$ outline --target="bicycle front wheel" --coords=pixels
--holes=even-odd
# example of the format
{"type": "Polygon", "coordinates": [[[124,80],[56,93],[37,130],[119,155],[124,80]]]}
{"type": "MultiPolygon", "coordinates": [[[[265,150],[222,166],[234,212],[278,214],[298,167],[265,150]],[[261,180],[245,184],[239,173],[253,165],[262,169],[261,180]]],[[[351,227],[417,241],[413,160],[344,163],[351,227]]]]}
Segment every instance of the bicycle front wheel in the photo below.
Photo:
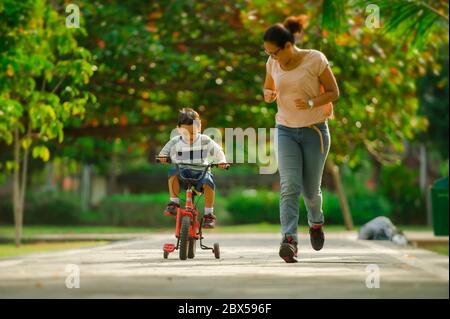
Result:
{"type": "Polygon", "coordinates": [[[182,219],[180,233],[180,241],[179,254],[179,258],[182,260],[186,260],[188,255],[189,237],[190,220],[189,216],[184,216],[182,219]]]}

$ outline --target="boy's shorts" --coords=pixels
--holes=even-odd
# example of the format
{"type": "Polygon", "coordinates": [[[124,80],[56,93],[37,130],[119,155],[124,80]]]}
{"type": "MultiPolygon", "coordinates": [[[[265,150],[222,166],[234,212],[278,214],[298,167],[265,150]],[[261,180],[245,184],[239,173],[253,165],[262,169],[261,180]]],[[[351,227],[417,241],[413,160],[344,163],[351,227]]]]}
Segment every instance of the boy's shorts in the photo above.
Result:
{"type": "MultiPolygon", "coordinates": [[[[207,171],[203,179],[196,183],[195,188],[198,192],[203,192],[203,185],[207,185],[213,190],[215,190],[215,184],[213,179],[213,175],[211,172],[207,171]]],[[[190,170],[192,169],[184,168],[180,168],[180,172],[184,177],[189,178],[197,178],[201,177],[202,171],[190,170]]],[[[176,167],[171,167],[168,174],[169,177],[173,176],[178,175],[178,172],[176,167]]],[[[181,186],[185,187],[187,186],[183,180],[179,177],[178,177],[181,186]]]]}

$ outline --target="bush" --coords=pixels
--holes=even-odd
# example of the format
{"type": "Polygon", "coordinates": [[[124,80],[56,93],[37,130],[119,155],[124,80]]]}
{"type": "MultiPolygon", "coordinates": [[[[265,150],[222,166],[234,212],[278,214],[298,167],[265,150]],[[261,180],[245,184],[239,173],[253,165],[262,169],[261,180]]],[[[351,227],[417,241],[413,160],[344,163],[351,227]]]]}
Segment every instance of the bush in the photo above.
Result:
{"type": "MultiPolygon", "coordinates": [[[[151,194],[118,194],[105,197],[99,205],[97,209],[85,211],[82,211],[79,198],[77,194],[58,192],[31,192],[26,197],[24,213],[24,224],[29,225],[33,224],[50,225],[98,225],[113,226],[172,227],[175,223],[175,219],[164,216],[163,212],[168,202],[168,196],[167,192],[151,194]]],[[[13,208],[10,196],[0,198],[0,224],[13,224],[14,220],[13,215],[13,208]]],[[[216,194],[215,211],[221,225],[227,223],[227,215],[224,209],[224,200],[216,194]]],[[[204,199],[196,197],[196,202],[201,215],[204,210],[204,199]]]]}
{"type": "MultiPolygon", "coordinates": [[[[276,224],[280,224],[279,209],[279,193],[270,191],[259,191],[251,190],[237,191],[231,194],[227,199],[226,209],[230,215],[231,221],[236,224],[243,223],[257,223],[266,222],[276,224]]],[[[342,223],[342,216],[338,199],[336,195],[327,191],[323,191],[323,207],[326,223],[333,224],[337,224],[342,223]]],[[[300,214],[299,219],[299,223],[303,225],[307,225],[307,214],[304,202],[300,197],[299,204],[300,214]]]]}
{"type": "MultiPolygon", "coordinates": [[[[98,224],[117,226],[131,226],[135,227],[139,226],[152,227],[171,227],[175,225],[175,219],[163,215],[164,210],[168,202],[168,195],[165,191],[161,193],[147,194],[118,194],[105,197],[98,207],[97,213],[92,212],[86,216],[98,224]]],[[[223,199],[216,194],[215,207],[215,213],[223,224],[226,222],[226,215],[223,209],[223,199]]],[[[201,216],[204,210],[204,198],[197,197],[195,200],[201,216]]],[[[183,199],[182,195],[179,196],[183,199]]]]}
{"type": "MultiPolygon", "coordinates": [[[[279,193],[268,191],[244,190],[245,191],[235,192],[228,197],[226,207],[231,217],[232,222],[238,224],[267,222],[276,224],[280,223],[279,212],[279,193]]],[[[378,216],[389,216],[391,211],[389,203],[382,195],[366,191],[349,198],[349,203],[352,213],[353,220],[356,225],[361,225],[378,216]]],[[[323,208],[326,224],[343,224],[343,219],[338,196],[335,194],[323,189],[322,193],[323,203],[323,208]]],[[[299,204],[300,215],[299,222],[302,226],[307,224],[307,211],[303,199],[300,197],[299,204]]]]}
{"type": "Polygon", "coordinates": [[[366,161],[361,163],[358,169],[351,170],[347,166],[342,167],[342,176],[344,187],[352,215],[354,225],[362,225],[376,217],[381,216],[391,217],[392,213],[392,205],[390,199],[385,196],[382,191],[373,191],[367,188],[366,184],[369,180],[372,173],[371,162],[366,161]]]}
{"type": "MultiPolygon", "coordinates": [[[[30,225],[35,224],[57,225],[78,224],[81,219],[81,206],[80,201],[74,193],[69,193],[53,191],[37,191],[35,192],[29,192],[25,198],[24,217],[24,224],[30,225]]],[[[1,200],[0,209],[0,222],[10,224],[14,223],[13,207],[11,198],[10,196],[1,200]]]]}
{"type": "Polygon", "coordinates": [[[13,206],[11,199],[11,195],[7,196],[1,196],[0,199],[0,224],[12,224],[14,223],[14,219],[13,206]]]}
{"type": "Polygon", "coordinates": [[[353,223],[356,225],[362,225],[366,223],[376,217],[381,216],[390,217],[392,209],[390,202],[381,194],[377,192],[372,192],[367,190],[365,193],[356,194],[348,198],[350,208],[352,213],[353,223]]]}
{"type": "Polygon", "coordinates": [[[416,223],[422,223],[426,222],[426,205],[425,198],[418,184],[418,172],[410,169],[404,166],[385,166],[381,172],[381,183],[380,192],[393,203],[392,212],[393,217],[397,223],[405,224],[416,223]]]}
{"type": "Polygon", "coordinates": [[[257,223],[265,222],[272,223],[279,223],[279,194],[274,192],[266,191],[258,191],[251,189],[233,192],[227,199],[226,208],[231,217],[231,221],[236,224],[257,223]]]}
{"type": "Polygon", "coordinates": [[[163,213],[168,201],[167,193],[158,193],[156,194],[118,194],[105,197],[100,204],[98,208],[98,222],[104,225],[119,226],[169,226],[174,224],[174,220],[163,215],[163,213]]]}
{"type": "Polygon", "coordinates": [[[80,200],[78,194],[49,191],[51,192],[37,193],[32,193],[32,203],[25,215],[24,220],[27,224],[65,225],[70,224],[75,224],[79,223],[82,209],[80,200]]]}
{"type": "MultiPolygon", "coordinates": [[[[337,195],[329,191],[323,190],[322,192],[323,206],[323,210],[326,224],[343,224],[343,219],[339,199],[337,195]]],[[[304,208],[304,203],[302,199],[301,203],[301,207],[306,213],[306,208],[304,208]]]]}

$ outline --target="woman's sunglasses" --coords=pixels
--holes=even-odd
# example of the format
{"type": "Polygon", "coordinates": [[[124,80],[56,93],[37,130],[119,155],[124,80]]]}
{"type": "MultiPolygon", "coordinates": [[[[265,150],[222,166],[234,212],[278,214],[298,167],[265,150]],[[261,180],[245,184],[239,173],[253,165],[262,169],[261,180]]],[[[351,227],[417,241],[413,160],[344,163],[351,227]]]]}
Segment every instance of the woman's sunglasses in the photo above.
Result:
{"type": "Polygon", "coordinates": [[[267,55],[274,57],[276,57],[279,52],[281,49],[282,48],[278,48],[276,51],[272,52],[267,51],[266,49],[264,50],[267,55]]]}

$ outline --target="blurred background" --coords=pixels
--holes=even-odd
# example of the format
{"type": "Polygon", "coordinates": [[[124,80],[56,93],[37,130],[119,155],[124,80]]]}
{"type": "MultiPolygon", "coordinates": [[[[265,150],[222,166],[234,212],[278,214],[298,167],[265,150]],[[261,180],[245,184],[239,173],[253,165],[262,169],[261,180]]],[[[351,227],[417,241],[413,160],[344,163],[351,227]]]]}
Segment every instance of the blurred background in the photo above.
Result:
{"type": "MultiPolygon", "coordinates": [[[[448,58],[448,1],[301,1],[281,0],[193,1],[189,0],[117,1],[0,0],[0,236],[19,245],[23,236],[35,232],[76,232],[82,229],[113,232],[147,231],[173,228],[173,221],[161,215],[167,202],[167,166],[154,164],[154,159],[175,126],[178,108],[191,107],[200,112],[203,128],[273,128],[276,105],[263,102],[262,89],[267,58],[264,52],[262,38],[265,29],[291,15],[303,15],[308,24],[298,47],[321,50],[329,58],[342,94],[334,106],[335,118],[329,122],[332,139],[329,161],[323,178],[324,208],[327,224],[346,229],[354,229],[377,216],[387,216],[397,225],[430,229],[433,224],[431,187],[437,181],[445,176],[448,202],[448,58]],[[76,20],[77,7],[79,11],[79,27],[70,27],[76,20]],[[379,12],[372,10],[369,4],[376,4],[379,12]]],[[[260,175],[256,164],[240,164],[227,171],[215,171],[217,189],[215,211],[221,227],[236,225],[256,225],[279,231],[279,174],[260,175]]],[[[306,225],[306,212],[301,200],[301,225],[306,225]]],[[[448,203],[446,228],[448,236],[448,203]]]]}

